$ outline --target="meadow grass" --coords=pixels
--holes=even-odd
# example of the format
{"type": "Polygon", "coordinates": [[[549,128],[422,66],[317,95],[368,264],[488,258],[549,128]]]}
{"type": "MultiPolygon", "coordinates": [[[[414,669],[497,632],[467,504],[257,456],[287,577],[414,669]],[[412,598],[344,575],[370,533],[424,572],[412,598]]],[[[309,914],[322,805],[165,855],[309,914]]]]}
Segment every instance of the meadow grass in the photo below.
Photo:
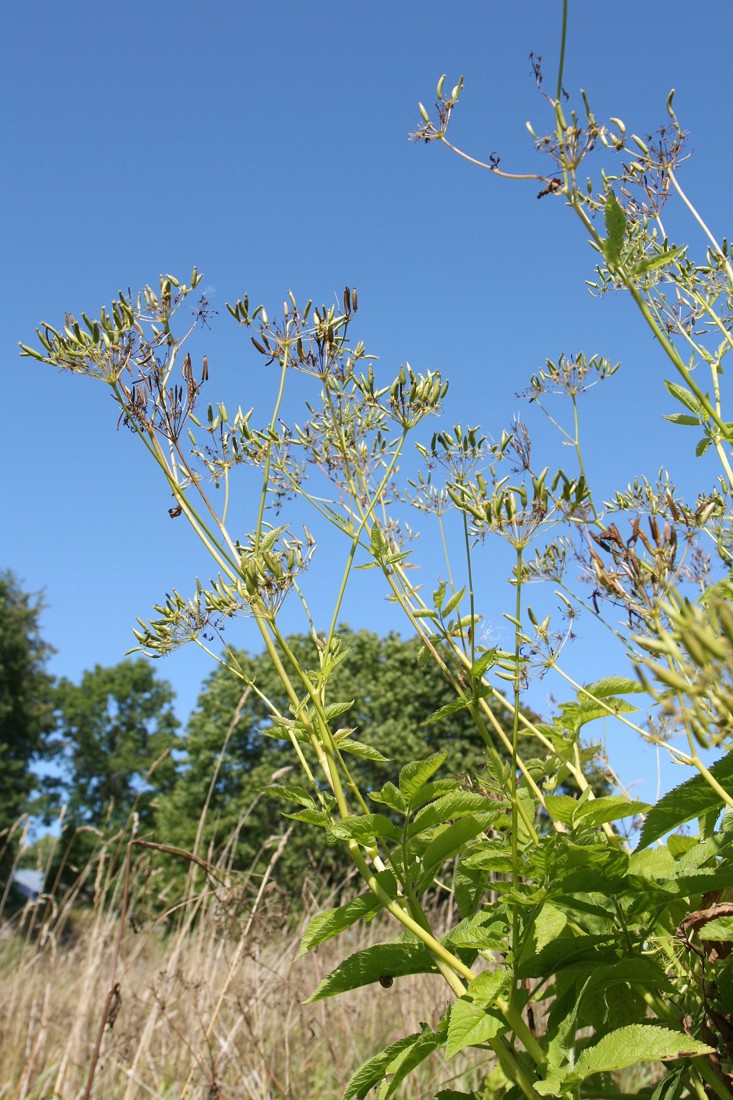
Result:
{"type": "MultiPolygon", "coordinates": [[[[139,902],[150,895],[151,860],[137,860],[125,891],[124,869],[108,841],[69,886],[55,888],[38,903],[2,915],[0,943],[0,1100],[180,1100],[276,1100],[328,1100],[340,1097],[353,1070],[370,1055],[427,1022],[434,1027],[443,1014],[449,992],[437,974],[397,978],[389,988],[376,985],[313,1004],[304,1003],[323,977],[348,954],[393,937],[393,929],[379,917],[298,958],[302,930],[311,913],[338,900],[319,886],[298,899],[298,914],[270,874],[283,847],[275,843],[267,872],[258,876],[233,874],[226,852],[208,876],[192,865],[183,897],[148,914],[139,902]]],[[[399,1088],[399,1097],[434,1097],[442,1086],[476,1087],[487,1057],[476,1050],[445,1063],[434,1058],[399,1088]]]]}

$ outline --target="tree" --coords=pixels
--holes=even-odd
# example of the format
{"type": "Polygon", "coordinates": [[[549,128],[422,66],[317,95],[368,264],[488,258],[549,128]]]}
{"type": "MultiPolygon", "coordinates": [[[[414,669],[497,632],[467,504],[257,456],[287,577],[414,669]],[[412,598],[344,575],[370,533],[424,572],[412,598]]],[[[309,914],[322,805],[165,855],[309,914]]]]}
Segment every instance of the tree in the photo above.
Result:
{"type": "MultiPolygon", "coordinates": [[[[174,694],[167,681],[157,681],[150,662],[124,660],[109,669],[98,665],[84,673],[78,685],[64,678],[58,683],[55,694],[59,735],[57,747],[61,774],[54,784],[56,804],[66,804],[67,829],[74,831],[90,825],[104,831],[118,829],[125,825],[131,813],[135,811],[140,831],[152,826],[155,798],[172,788],[177,773],[173,753],[179,743],[176,731],[179,724],[172,707],[174,694]]],[[[76,842],[74,862],[78,862],[90,844],[76,842]]]]}
{"type": "Polygon", "coordinates": [[[14,842],[6,843],[14,824],[29,810],[36,780],[31,767],[46,747],[54,725],[52,700],[52,677],[46,672],[45,663],[54,650],[41,636],[39,621],[43,605],[41,598],[24,592],[18,580],[11,571],[0,572],[0,853],[0,881],[4,880],[13,858],[14,842]]]}
{"type": "MultiPolygon", "coordinates": [[[[284,714],[289,710],[282,684],[267,653],[252,656],[241,651],[235,656],[246,677],[254,683],[255,691],[222,667],[208,677],[189,722],[185,743],[186,758],[171,792],[161,799],[157,816],[159,839],[188,849],[194,845],[205,805],[208,813],[200,834],[207,849],[217,851],[237,833],[235,862],[241,869],[268,859],[267,838],[282,832],[289,822],[280,813],[281,807],[260,793],[278,770],[292,763],[291,744],[271,735],[273,722],[260,692],[284,714]]],[[[370,756],[348,755],[348,764],[362,791],[375,791],[406,762],[447,749],[446,773],[464,775],[470,784],[485,767],[486,755],[467,709],[460,710],[432,724],[429,718],[455,700],[455,694],[433,661],[421,661],[422,646],[417,638],[406,640],[393,632],[383,637],[366,630],[353,631],[343,625],[339,630],[342,658],[330,680],[330,699],[350,703],[338,720],[341,727],[356,727],[354,737],[369,747],[370,756]]],[[[278,874],[293,896],[309,871],[340,877],[350,865],[344,853],[326,844],[323,830],[299,824],[278,864],[278,874]]],[[[290,635],[286,645],[303,668],[316,665],[316,644],[308,635],[290,635]]],[[[508,721],[496,707],[495,714],[508,733],[508,721]]]]}

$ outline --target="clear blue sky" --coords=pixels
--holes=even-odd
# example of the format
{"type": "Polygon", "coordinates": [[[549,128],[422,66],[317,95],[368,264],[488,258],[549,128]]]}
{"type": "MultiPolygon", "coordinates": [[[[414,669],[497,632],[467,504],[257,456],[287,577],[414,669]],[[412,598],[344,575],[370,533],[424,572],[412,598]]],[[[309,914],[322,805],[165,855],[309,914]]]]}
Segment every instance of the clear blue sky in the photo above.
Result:
{"type": "MultiPolygon", "coordinates": [[[[405,359],[419,370],[440,368],[452,381],[445,420],[477,423],[494,436],[523,408],[514,395],[547,357],[581,349],[623,361],[623,374],[586,404],[589,475],[606,490],[667,463],[677,482],[695,491],[692,440],[658,419],[665,410],[661,357],[626,299],[592,300],[583,286],[593,267],[582,233],[558,200],[536,201],[537,185],[507,184],[460,162],[441,148],[410,145],[406,134],[418,124],[417,99],[432,103],[437,76],[465,74],[465,90],[454,123],[453,138],[480,156],[500,151],[503,167],[542,172],[524,124],[527,118],[541,131],[548,111],[531,78],[528,54],[541,54],[550,86],[559,42],[561,0],[391,3],[201,2],[108,4],[30,0],[5,11],[2,49],[6,140],[2,177],[3,277],[2,518],[0,566],[13,568],[27,589],[45,591],[44,633],[58,651],[51,671],[74,678],[96,663],[116,663],[132,643],[131,628],[173,584],[187,593],[210,569],[184,524],[169,521],[169,497],[127,432],[115,432],[116,414],[105,388],[18,358],[17,341],[31,342],[38,321],[61,322],[65,311],[94,313],[121,288],[138,288],[167,270],[186,278],[196,262],[219,315],[207,340],[212,400],[220,393],[247,408],[262,393],[258,362],[227,316],[224,303],[244,293],[273,306],[290,287],[298,297],[329,301],[347,284],[359,288],[358,332],[389,374],[405,359]]],[[[712,0],[694,9],[681,0],[660,4],[572,2],[565,87],[588,90],[597,118],[620,115],[630,130],[646,133],[665,121],[664,104],[671,87],[694,154],[683,177],[711,224],[725,234],[731,167],[729,67],[733,13],[728,0],[712,0]]],[[[183,718],[192,706],[209,662],[192,647],[161,663],[159,672],[173,681],[183,718]]],[[[402,626],[375,591],[355,592],[346,610],[351,626],[383,630],[402,626]]],[[[654,795],[654,764],[624,733],[611,754],[627,780],[649,779],[639,794],[654,795]]],[[[580,642],[575,669],[590,679],[604,670],[602,655],[580,642]]],[[[314,598],[326,608],[330,571],[313,574],[314,598]]],[[[422,544],[427,584],[440,569],[429,538],[422,544]]],[[[258,644],[245,623],[236,640],[246,647],[258,644]]],[[[500,623],[500,606],[489,606],[487,624],[500,623]]],[[[535,701],[540,705],[557,685],[543,684],[535,701]]],[[[492,555],[486,551],[481,567],[491,577],[492,555]]]]}

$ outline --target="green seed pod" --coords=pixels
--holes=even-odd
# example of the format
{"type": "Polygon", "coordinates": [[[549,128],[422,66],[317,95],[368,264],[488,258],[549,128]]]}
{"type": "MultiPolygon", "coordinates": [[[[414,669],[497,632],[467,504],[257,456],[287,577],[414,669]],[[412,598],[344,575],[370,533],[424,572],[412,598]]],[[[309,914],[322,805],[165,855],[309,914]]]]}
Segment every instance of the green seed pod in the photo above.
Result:
{"type": "Polygon", "coordinates": [[[682,676],[673,670],[665,666],[650,662],[644,662],[648,668],[660,682],[673,689],[679,692],[687,692],[690,686],[682,676]]]}

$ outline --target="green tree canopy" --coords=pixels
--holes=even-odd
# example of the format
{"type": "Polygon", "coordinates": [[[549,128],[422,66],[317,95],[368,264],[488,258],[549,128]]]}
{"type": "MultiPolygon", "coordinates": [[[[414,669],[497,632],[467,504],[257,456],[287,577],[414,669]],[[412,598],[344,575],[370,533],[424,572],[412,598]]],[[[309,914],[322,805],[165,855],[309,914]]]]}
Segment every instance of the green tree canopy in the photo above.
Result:
{"type": "MultiPolygon", "coordinates": [[[[199,833],[208,851],[217,851],[236,833],[235,865],[244,868],[268,859],[267,839],[282,832],[289,822],[281,816],[281,805],[259,793],[279,769],[292,763],[290,744],[272,736],[273,723],[263,695],[285,715],[289,713],[288,701],[268,655],[235,654],[251,687],[222,668],[208,677],[188,725],[183,766],[172,792],[161,799],[157,816],[159,840],[190,849],[199,833]],[[202,830],[198,826],[205,806],[208,812],[202,830]]],[[[353,631],[344,626],[339,630],[343,658],[331,674],[327,702],[350,703],[337,722],[344,727],[356,727],[355,738],[388,759],[389,763],[350,754],[347,761],[362,790],[377,790],[406,762],[440,750],[448,750],[445,773],[473,776],[485,767],[486,754],[474,723],[465,709],[426,725],[432,714],[455,700],[455,693],[433,661],[421,661],[421,642],[391,633],[383,637],[365,630],[353,631]]],[[[323,831],[299,823],[278,866],[281,878],[291,891],[310,869],[334,875],[345,869],[341,853],[325,846],[323,831]]],[[[316,645],[308,635],[293,635],[285,641],[303,668],[317,668],[316,645]]],[[[497,708],[497,717],[505,729],[508,723],[497,708]]],[[[288,778],[301,783],[294,773],[288,778]]]]}
{"type": "Polygon", "coordinates": [[[179,744],[176,732],[179,724],[172,707],[174,693],[166,681],[157,680],[150,662],[141,659],[123,661],[112,667],[96,666],[84,673],[78,685],[64,678],[57,685],[55,696],[59,732],[57,747],[60,776],[55,782],[55,802],[67,805],[66,817],[71,830],[88,825],[113,829],[123,826],[133,810],[137,813],[141,831],[152,826],[154,798],[171,790],[175,779],[176,766],[172,754],[179,744]]]}
{"type": "Polygon", "coordinates": [[[36,781],[31,767],[46,747],[53,728],[52,679],[45,669],[46,662],[54,649],[41,638],[39,619],[43,604],[39,597],[25,593],[12,571],[0,572],[0,853],[0,881],[4,879],[13,858],[14,843],[6,843],[12,827],[23,813],[28,812],[36,781]]]}

